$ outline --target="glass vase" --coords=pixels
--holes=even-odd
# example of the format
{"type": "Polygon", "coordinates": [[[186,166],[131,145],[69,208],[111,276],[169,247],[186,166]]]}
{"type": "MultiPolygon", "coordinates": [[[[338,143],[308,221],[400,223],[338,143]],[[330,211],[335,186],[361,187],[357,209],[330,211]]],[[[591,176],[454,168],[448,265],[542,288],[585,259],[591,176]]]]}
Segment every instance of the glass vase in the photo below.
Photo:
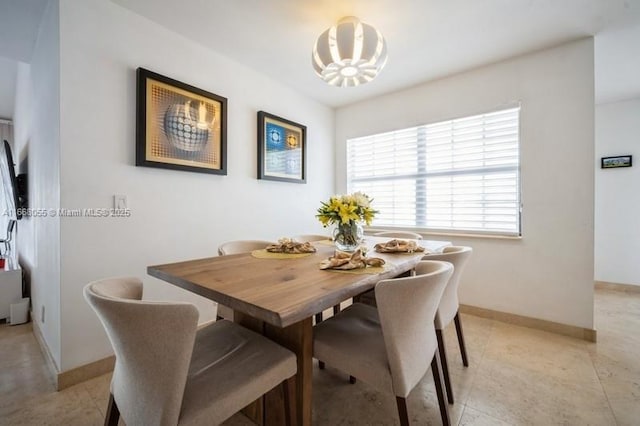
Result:
{"type": "Polygon", "coordinates": [[[333,235],[334,244],[338,250],[349,252],[353,252],[357,250],[364,236],[364,231],[362,225],[355,221],[352,220],[347,223],[339,223],[334,230],[333,235]]]}

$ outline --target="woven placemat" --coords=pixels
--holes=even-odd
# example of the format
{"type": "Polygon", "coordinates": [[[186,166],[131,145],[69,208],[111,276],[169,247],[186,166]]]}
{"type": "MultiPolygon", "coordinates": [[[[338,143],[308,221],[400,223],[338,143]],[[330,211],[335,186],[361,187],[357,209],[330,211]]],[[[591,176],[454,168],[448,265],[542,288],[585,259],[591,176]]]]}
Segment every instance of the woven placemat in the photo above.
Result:
{"type": "Polygon", "coordinates": [[[394,255],[411,255],[420,254],[424,255],[435,254],[437,253],[425,248],[423,252],[413,251],[415,252],[399,251],[390,251],[380,252],[374,249],[373,252],[376,253],[394,255]]]}
{"type": "Polygon", "coordinates": [[[354,274],[380,274],[384,272],[389,269],[386,265],[378,267],[369,267],[357,269],[344,270],[336,269],[326,269],[323,271],[329,271],[334,272],[354,274]]]}
{"type": "Polygon", "coordinates": [[[265,249],[261,249],[259,250],[255,250],[251,252],[252,257],[262,259],[287,259],[300,258],[310,256],[315,253],[277,253],[269,252],[265,249]]]}

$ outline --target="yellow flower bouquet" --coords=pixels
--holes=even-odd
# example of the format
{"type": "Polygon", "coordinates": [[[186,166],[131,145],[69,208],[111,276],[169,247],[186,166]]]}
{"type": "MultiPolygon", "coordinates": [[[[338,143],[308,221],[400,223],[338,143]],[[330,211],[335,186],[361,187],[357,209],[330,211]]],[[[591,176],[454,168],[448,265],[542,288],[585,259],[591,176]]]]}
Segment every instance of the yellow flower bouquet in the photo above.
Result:
{"type": "Polygon", "coordinates": [[[326,202],[322,202],[320,207],[316,216],[325,228],[332,224],[338,225],[334,231],[334,241],[338,249],[346,251],[353,251],[358,247],[363,235],[363,230],[360,222],[365,222],[368,226],[378,212],[371,207],[372,198],[361,192],[356,192],[352,194],[337,196],[333,196],[326,202]]]}

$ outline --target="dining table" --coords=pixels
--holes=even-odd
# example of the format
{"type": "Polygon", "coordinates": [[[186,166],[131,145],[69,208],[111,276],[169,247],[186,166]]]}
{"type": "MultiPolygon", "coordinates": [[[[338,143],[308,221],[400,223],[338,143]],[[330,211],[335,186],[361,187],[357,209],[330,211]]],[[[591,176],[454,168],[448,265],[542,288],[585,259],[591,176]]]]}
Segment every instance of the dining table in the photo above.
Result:
{"type": "MultiPolygon", "coordinates": [[[[234,322],[258,332],[289,349],[296,354],[298,367],[295,383],[295,403],[290,404],[295,425],[308,426],[312,424],[313,321],[314,315],[359,295],[374,288],[379,280],[395,277],[414,268],[426,253],[439,251],[452,243],[445,241],[415,240],[426,252],[377,253],[374,248],[377,243],[387,243],[391,238],[366,236],[360,245],[368,258],[375,257],[385,260],[384,266],[344,271],[319,269],[321,262],[335,254],[335,247],[330,240],[311,242],[317,252],[300,254],[270,253],[265,250],[258,250],[248,253],[203,258],[147,267],[147,274],[229,307],[234,311],[234,322]]],[[[277,387],[269,394],[246,409],[245,413],[259,424],[273,425],[284,424],[282,404],[283,393],[281,387],[277,387]]]]}

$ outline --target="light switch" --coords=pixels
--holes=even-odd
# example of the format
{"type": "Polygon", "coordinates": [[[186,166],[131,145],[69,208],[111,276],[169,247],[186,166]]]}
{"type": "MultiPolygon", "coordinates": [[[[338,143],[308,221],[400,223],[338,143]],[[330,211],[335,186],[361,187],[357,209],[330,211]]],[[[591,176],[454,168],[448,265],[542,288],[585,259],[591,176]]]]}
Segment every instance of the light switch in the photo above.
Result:
{"type": "Polygon", "coordinates": [[[126,195],[121,195],[117,194],[115,195],[114,196],[114,208],[119,210],[123,210],[128,208],[127,197],[126,195]]]}

